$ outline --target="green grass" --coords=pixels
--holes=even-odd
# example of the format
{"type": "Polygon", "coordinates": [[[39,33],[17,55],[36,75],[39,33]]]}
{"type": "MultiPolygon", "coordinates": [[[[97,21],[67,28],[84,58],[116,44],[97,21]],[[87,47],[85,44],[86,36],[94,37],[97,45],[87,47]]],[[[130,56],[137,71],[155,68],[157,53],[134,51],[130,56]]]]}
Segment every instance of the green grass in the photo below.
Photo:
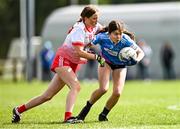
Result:
{"type": "MultiPolygon", "coordinates": [[[[112,110],[108,116],[109,120],[108,122],[98,122],[97,117],[103,108],[107,99],[110,95],[112,90],[112,85],[110,89],[107,94],[102,97],[92,108],[86,119],[85,123],[81,124],[64,124],[62,123],[64,115],[66,94],[67,94],[69,88],[65,88],[56,95],[52,100],[24,113],[22,120],[19,124],[11,124],[11,112],[13,107],[26,102],[33,97],[37,95],[42,93],[47,87],[48,83],[44,83],[35,81],[29,84],[25,82],[14,83],[6,81],[0,81],[0,128],[15,129],[21,129],[25,128],[32,129],[47,128],[51,129],[56,128],[60,128],[64,129],[69,128],[81,128],[85,129],[90,128],[98,129],[103,128],[103,129],[110,128],[133,129],[180,129],[180,81],[154,81],[150,82],[136,81],[127,81],[122,95],[119,102],[117,104],[112,110]],[[173,105],[178,106],[176,110],[171,110],[166,107],[173,105]]],[[[74,110],[74,115],[77,115],[81,108],[83,107],[93,90],[98,87],[98,83],[94,82],[82,82],[81,84],[82,88],[75,105],[74,110]]]]}

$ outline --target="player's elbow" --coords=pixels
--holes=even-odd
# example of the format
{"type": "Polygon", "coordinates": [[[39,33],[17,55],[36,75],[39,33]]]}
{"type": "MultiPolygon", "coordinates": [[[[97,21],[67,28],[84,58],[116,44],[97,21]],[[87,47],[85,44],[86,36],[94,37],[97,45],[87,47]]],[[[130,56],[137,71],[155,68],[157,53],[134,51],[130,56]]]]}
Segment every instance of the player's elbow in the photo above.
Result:
{"type": "Polygon", "coordinates": [[[145,55],[143,51],[140,49],[139,49],[137,53],[138,57],[137,55],[137,60],[138,62],[142,60],[145,55]]]}
{"type": "Polygon", "coordinates": [[[145,54],[141,49],[140,51],[140,55],[139,53],[140,57],[140,61],[141,60],[144,58],[145,54]]]}
{"type": "Polygon", "coordinates": [[[145,56],[144,50],[143,52],[141,49],[140,53],[142,58],[145,56]]]}

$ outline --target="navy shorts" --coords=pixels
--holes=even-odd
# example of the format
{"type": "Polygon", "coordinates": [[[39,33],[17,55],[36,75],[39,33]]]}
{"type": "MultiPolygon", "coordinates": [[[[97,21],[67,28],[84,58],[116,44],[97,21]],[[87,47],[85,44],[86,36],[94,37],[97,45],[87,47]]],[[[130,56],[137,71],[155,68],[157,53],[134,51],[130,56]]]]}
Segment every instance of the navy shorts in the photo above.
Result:
{"type": "Polygon", "coordinates": [[[122,68],[126,68],[126,65],[115,65],[108,62],[106,62],[111,68],[113,70],[122,68]]]}

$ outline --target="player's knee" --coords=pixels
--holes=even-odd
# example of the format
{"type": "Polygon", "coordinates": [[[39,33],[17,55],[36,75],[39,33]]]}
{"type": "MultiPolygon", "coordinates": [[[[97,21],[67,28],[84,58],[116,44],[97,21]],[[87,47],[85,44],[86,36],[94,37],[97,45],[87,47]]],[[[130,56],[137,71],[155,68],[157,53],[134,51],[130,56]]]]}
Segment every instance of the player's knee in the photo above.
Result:
{"type": "Polygon", "coordinates": [[[80,92],[81,88],[80,85],[77,85],[76,87],[76,91],[79,92],[80,92]]]}
{"type": "Polygon", "coordinates": [[[81,89],[80,84],[77,84],[73,86],[72,85],[71,89],[77,92],[79,92],[81,89]]]}

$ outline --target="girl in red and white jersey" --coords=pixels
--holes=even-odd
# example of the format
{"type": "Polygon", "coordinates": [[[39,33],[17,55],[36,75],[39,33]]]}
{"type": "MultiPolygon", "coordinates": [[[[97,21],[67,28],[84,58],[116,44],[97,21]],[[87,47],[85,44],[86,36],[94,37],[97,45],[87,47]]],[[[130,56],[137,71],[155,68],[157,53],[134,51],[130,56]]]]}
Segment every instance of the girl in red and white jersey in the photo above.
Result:
{"type": "Polygon", "coordinates": [[[38,96],[32,99],[28,102],[22,105],[13,108],[13,112],[12,123],[16,123],[20,121],[21,119],[21,113],[41,104],[49,100],[55,95],[66,85],[68,86],[70,90],[67,96],[66,101],[66,109],[65,113],[64,122],[71,123],[73,118],[72,113],[76,98],[80,90],[80,83],[77,78],[76,74],[75,74],[79,63],[80,64],[85,64],[87,61],[87,59],[91,59],[96,60],[102,65],[105,61],[101,56],[89,53],[84,50],[84,46],[92,40],[96,32],[98,32],[101,28],[101,24],[97,23],[98,17],[98,12],[96,8],[92,6],[87,6],[82,10],[81,14],[81,18],[72,28],[69,32],[62,46],[57,50],[56,55],[52,64],[51,69],[51,70],[55,72],[55,74],[53,78],[49,84],[48,88],[45,92],[38,96]]]}
{"type": "MultiPolygon", "coordinates": [[[[60,55],[65,58],[71,60],[71,62],[75,63],[76,64],[82,64],[86,63],[87,60],[84,58],[80,57],[76,50],[75,51],[76,46],[79,46],[83,48],[86,45],[91,42],[91,41],[94,37],[95,33],[101,29],[102,28],[100,24],[98,22],[96,25],[96,22],[92,23],[94,27],[85,25],[83,21],[79,21],[81,22],[77,22],[70,30],[69,33],[66,38],[62,46],[58,49],[57,54],[60,55]]],[[[98,17],[94,17],[93,21],[94,20],[98,17]]]]}

